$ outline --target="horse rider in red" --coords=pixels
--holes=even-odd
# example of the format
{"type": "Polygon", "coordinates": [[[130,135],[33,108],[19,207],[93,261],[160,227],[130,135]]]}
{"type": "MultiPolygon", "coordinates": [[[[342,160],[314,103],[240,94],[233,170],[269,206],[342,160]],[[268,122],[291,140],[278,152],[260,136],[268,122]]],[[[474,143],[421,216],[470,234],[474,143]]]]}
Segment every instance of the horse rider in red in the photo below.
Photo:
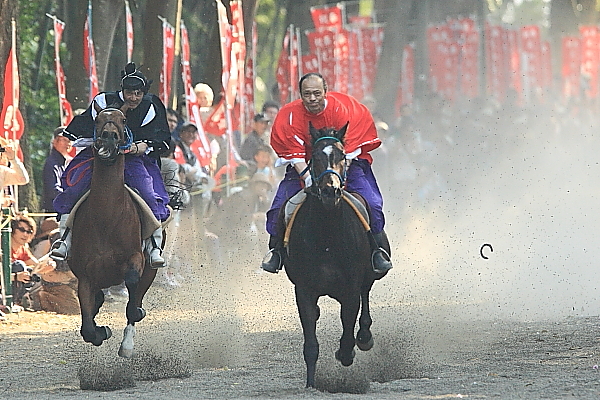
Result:
{"type": "Polygon", "coordinates": [[[374,271],[380,273],[386,272],[392,268],[389,252],[389,243],[384,230],[383,199],[371,168],[372,156],[368,153],[381,145],[372,115],[367,108],[351,96],[337,92],[328,92],[325,79],[319,73],[308,73],[301,78],[299,84],[301,98],[285,105],[281,108],[274,121],[271,137],[271,145],[278,156],[276,166],[287,165],[285,177],[280,183],[271,207],[267,214],[266,229],[271,236],[269,243],[270,250],[260,268],[276,274],[283,266],[283,232],[278,232],[277,225],[279,211],[286,201],[305,187],[312,185],[312,179],[307,166],[311,152],[310,145],[309,122],[317,129],[326,128],[340,129],[349,121],[344,145],[347,159],[350,163],[347,173],[346,190],[360,194],[368,204],[371,229],[368,233],[372,249],[372,261],[374,271]]]}

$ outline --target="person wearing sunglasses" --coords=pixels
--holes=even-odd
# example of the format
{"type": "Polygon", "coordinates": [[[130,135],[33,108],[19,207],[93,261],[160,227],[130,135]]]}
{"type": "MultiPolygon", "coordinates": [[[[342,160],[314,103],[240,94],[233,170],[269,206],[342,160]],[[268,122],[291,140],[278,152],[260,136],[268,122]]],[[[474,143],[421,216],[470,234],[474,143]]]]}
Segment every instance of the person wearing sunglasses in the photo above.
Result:
{"type": "MultiPolygon", "coordinates": [[[[74,141],[73,146],[83,148],[68,165],[61,178],[62,192],[58,194],[53,203],[54,209],[60,214],[59,223],[62,238],[53,245],[51,256],[56,261],[66,260],[70,244],[70,234],[66,226],[67,219],[77,201],[89,190],[92,173],[89,160],[93,157],[92,149],[95,119],[99,110],[117,105],[126,116],[126,124],[133,136],[131,147],[125,151],[125,183],[137,191],[151,209],[157,220],[166,221],[170,214],[168,207],[169,199],[160,171],[160,157],[169,147],[171,135],[167,121],[165,106],[156,95],[148,93],[152,80],[148,80],[136,67],[135,63],[128,63],[121,74],[121,90],[104,92],[96,95],[89,107],[80,115],[75,117],[64,130],[63,135],[74,141]],[[77,176],[77,179],[69,179],[70,176],[77,176]]],[[[158,228],[150,238],[146,239],[144,248],[153,268],[165,267],[165,263],[160,246],[162,242],[162,228],[158,228]]]]}

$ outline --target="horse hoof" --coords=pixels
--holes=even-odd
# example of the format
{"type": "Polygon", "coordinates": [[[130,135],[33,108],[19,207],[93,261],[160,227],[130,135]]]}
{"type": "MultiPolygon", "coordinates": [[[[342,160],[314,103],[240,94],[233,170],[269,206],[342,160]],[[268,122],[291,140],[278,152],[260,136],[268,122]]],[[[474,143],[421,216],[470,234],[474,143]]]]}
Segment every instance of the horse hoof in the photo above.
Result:
{"type": "Polygon", "coordinates": [[[368,351],[373,348],[374,342],[372,335],[370,339],[365,343],[360,342],[357,337],[356,343],[357,347],[362,351],[368,351]]]}
{"type": "Polygon", "coordinates": [[[133,357],[133,349],[126,349],[121,346],[119,349],[118,354],[120,357],[130,359],[133,357]]]}
{"type": "Polygon", "coordinates": [[[103,337],[102,341],[109,339],[111,336],[112,338],[112,333],[111,329],[107,326],[102,326],[98,327],[98,333],[100,337],[103,337]]]}
{"type": "Polygon", "coordinates": [[[145,309],[142,308],[138,308],[139,316],[139,318],[137,322],[141,321],[144,317],[145,319],[146,313],[145,309]]]}
{"type": "Polygon", "coordinates": [[[343,359],[340,354],[340,350],[337,350],[335,353],[335,357],[342,365],[347,367],[353,364],[353,360],[355,356],[355,352],[354,349],[353,349],[349,358],[343,359]]]}

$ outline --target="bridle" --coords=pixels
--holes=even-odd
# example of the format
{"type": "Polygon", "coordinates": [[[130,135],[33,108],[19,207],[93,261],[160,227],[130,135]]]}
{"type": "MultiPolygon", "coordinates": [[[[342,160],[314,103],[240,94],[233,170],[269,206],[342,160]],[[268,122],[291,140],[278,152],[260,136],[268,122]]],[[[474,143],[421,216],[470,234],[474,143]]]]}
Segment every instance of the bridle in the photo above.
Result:
{"type": "MultiPolygon", "coordinates": [[[[117,154],[124,154],[126,150],[130,149],[133,142],[133,135],[131,131],[127,126],[128,125],[123,124],[123,138],[117,142],[118,146],[118,150],[117,154]]],[[[101,143],[105,143],[108,141],[104,138],[99,138],[97,134],[98,133],[96,124],[94,125],[93,140],[94,144],[94,148],[98,151],[102,147],[101,143]]],[[[123,119],[127,119],[123,111],[117,108],[107,108],[99,111],[97,118],[99,117],[101,113],[112,111],[118,111],[123,117],[123,119]]],[[[100,128],[101,132],[105,126],[111,124],[115,126],[119,129],[121,127],[116,122],[112,120],[107,120],[100,128]]]]}
{"type": "MultiPolygon", "coordinates": [[[[347,161],[348,160],[344,161],[342,174],[330,168],[326,169],[317,175],[314,169],[313,156],[308,162],[305,170],[299,175],[303,176],[307,168],[311,176],[313,183],[311,193],[315,195],[320,199],[322,199],[322,190],[320,185],[324,177],[331,174],[337,176],[340,181],[341,186],[342,190],[345,187],[347,175],[347,161]]],[[[325,136],[315,140],[313,144],[313,149],[318,142],[323,140],[328,139],[332,140],[338,143],[342,143],[338,138],[331,136],[325,136]]]]}

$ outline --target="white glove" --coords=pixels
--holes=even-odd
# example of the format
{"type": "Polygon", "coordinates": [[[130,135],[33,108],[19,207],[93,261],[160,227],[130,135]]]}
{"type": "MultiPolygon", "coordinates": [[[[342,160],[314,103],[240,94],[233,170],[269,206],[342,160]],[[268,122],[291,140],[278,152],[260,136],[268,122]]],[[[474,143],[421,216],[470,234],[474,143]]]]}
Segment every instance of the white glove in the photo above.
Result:
{"type": "Polygon", "coordinates": [[[305,186],[306,187],[310,187],[312,184],[312,177],[309,172],[304,178],[305,186]]]}

